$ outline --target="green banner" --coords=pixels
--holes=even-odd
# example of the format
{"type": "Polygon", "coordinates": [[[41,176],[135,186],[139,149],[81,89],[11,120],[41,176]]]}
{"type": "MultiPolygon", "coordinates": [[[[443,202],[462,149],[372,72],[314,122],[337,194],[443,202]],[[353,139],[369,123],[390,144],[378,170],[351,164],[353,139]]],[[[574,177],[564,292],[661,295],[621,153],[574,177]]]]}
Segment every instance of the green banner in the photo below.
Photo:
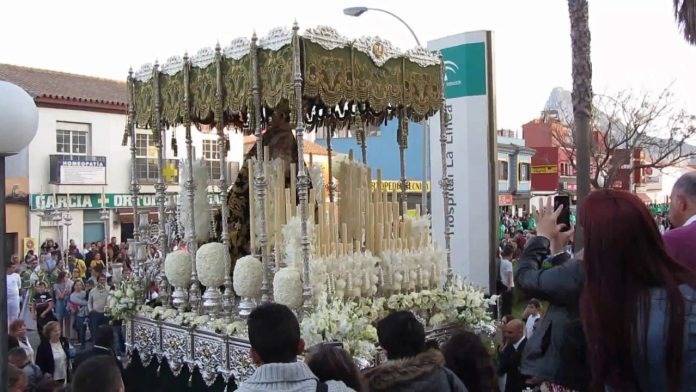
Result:
{"type": "MultiPolygon", "coordinates": [[[[50,208],[96,209],[105,208],[111,209],[132,207],[132,199],[130,194],[118,194],[110,193],[104,195],[104,201],[102,202],[102,194],[31,194],[30,199],[30,206],[31,210],[42,210],[50,208]]],[[[138,196],[137,203],[139,207],[157,207],[156,198],[156,194],[142,194],[138,196]]],[[[219,194],[215,193],[209,193],[209,202],[213,205],[219,205],[220,201],[219,194]]],[[[179,194],[169,194],[170,198],[172,195],[177,203],[179,194]]]]}

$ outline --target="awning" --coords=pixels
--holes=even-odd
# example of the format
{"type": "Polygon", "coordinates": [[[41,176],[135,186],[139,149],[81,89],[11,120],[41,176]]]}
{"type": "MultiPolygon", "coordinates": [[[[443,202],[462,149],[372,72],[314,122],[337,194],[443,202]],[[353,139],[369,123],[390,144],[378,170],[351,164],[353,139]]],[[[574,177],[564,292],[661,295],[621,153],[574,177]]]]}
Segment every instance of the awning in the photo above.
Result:
{"type": "Polygon", "coordinates": [[[647,204],[652,203],[653,201],[646,193],[640,192],[636,192],[636,194],[640,199],[642,201],[647,204]]]}

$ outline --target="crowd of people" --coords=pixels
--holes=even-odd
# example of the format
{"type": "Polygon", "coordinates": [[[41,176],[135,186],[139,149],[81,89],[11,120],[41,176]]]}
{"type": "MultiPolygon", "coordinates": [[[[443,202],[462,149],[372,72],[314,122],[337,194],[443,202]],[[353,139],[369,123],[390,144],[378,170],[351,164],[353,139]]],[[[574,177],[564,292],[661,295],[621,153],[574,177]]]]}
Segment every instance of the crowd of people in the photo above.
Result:
{"type": "MultiPolygon", "coordinates": [[[[577,218],[584,235],[576,253],[568,250],[575,231],[557,223],[562,207],[554,210],[551,199],[539,209],[533,231],[501,244],[500,284],[517,289],[529,299],[517,318],[503,308],[497,335],[490,339],[465,330],[456,331],[444,342],[427,341],[424,326],[410,311],[393,312],[377,323],[377,337],[384,359],[369,369],[360,369],[339,341],[306,348],[297,317],[287,306],[272,303],[260,305],[252,311],[247,320],[251,359],[257,367],[252,375],[237,386],[240,392],[275,391],[465,391],[480,392],[503,391],[696,391],[696,221],[696,172],[682,176],[674,185],[668,215],[672,229],[662,232],[654,216],[635,194],[614,190],[596,190],[586,198],[577,218]]],[[[78,385],[90,385],[98,391],[123,391],[124,385],[116,358],[109,344],[114,342],[112,331],[104,325],[97,326],[96,342],[85,358],[74,358],[72,368],[61,369],[73,354],[58,321],[50,320],[43,326],[44,338],[35,353],[26,344],[26,329],[18,319],[11,330],[18,346],[10,351],[10,379],[22,386],[41,378],[71,378],[73,391],[82,391],[78,385]],[[114,372],[95,372],[95,366],[112,367],[114,372]],[[82,369],[93,369],[94,375],[85,378],[82,369]]],[[[106,279],[100,275],[96,284],[106,279]]]]}
{"type": "Polygon", "coordinates": [[[71,239],[67,248],[61,251],[59,244],[48,238],[37,251],[29,250],[22,260],[14,256],[7,268],[7,308],[9,331],[8,342],[10,363],[26,375],[26,390],[53,391],[65,386],[82,358],[93,355],[95,349],[112,355],[116,363],[121,364],[117,356],[122,355],[125,349],[121,327],[117,322],[111,325],[106,310],[109,293],[113,287],[114,277],[109,267],[116,263],[120,264],[123,277],[131,273],[126,244],[117,243],[115,236],[106,246],[101,242],[85,244],[81,251],[71,239]],[[38,333],[38,343],[33,344],[27,330],[38,333]]]}

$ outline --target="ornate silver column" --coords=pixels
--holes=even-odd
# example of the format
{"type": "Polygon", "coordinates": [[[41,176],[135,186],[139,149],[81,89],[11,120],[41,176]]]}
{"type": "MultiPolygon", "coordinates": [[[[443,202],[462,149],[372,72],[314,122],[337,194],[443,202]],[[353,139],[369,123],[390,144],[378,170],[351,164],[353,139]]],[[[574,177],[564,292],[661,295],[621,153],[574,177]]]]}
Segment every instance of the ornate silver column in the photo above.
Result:
{"type": "Polygon", "coordinates": [[[184,64],[183,70],[184,74],[184,86],[185,84],[184,99],[183,121],[185,128],[185,137],[187,161],[188,173],[188,177],[185,182],[185,190],[189,205],[189,227],[185,228],[185,240],[191,259],[192,266],[191,273],[191,282],[188,301],[193,311],[200,314],[201,296],[196,265],[197,242],[195,232],[194,194],[195,190],[195,183],[193,179],[193,154],[190,111],[191,110],[190,95],[190,72],[191,64],[186,53],[183,58],[184,64]]]}
{"type": "Polygon", "coordinates": [[[137,254],[137,249],[141,240],[141,235],[139,225],[139,219],[138,198],[140,190],[136,165],[137,160],[136,155],[137,151],[136,142],[134,99],[134,86],[133,71],[131,67],[129,70],[128,82],[127,84],[130,103],[128,107],[128,111],[127,126],[131,141],[131,145],[130,149],[131,155],[131,200],[133,212],[133,241],[131,246],[133,246],[132,255],[133,255],[132,264],[134,276],[141,278],[139,262],[137,254]]]}
{"type": "Polygon", "coordinates": [[[164,306],[167,304],[169,283],[164,272],[164,261],[168,252],[168,244],[166,228],[166,216],[165,212],[166,194],[166,184],[164,178],[165,159],[164,154],[166,139],[166,132],[162,125],[161,114],[161,104],[160,75],[159,66],[156,61],[153,68],[154,116],[154,127],[152,132],[157,135],[157,179],[154,186],[156,194],[156,202],[158,210],[158,242],[159,246],[160,258],[156,267],[157,275],[155,279],[160,289],[160,296],[164,306]]]}
{"type": "Polygon", "coordinates": [[[301,241],[303,268],[303,309],[306,314],[311,310],[312,302],[312,291],[309,276],[310,243],[307,230],[308,200],[308,189],[310,184],[304,163],[303,136],[305,126],[303,121],[304,117],[302,93],[302,82],[300,50],[298,32],[299,28],[296,21],[293,25],[293,55],[294,77],[293,82],[295,99],[296,121],[296,134],[298,153],[298,162],[297,166],[298,170],[297,179],[300,207],[301,229],[301,241]]]}
{"type": "MultiPolygon", "coordinates": [[[[403,112],[399,114],[398,121],[398,128],[397,135],[399,148],[401,184],[401,192],[400,197],[401,207],[407,202],[407,197],[408,183],[406,178],[405,155],[404,157],[405,151],[408,147],[408,120],[403,112]]],[[[405,208],[401,208],[401,211],[402,216],[406,214],[405,208]]]]}
{"type": "Polygon", "coordinates": [[[454,188],[454,180],[449,178],[447,171],[447,164],[446,160],[447,152],[447,129],[448,117],[445,93],[444,71],[445,67],[443,58],[440,52],[441,80],[441,90],[440,126],[441,163],[442,167],[442,178],[439,183],[442,189],[444,212],[444,229],[445,247],[447,268],[445,287],[451,287],[453,280],[453,273],[451,261],[451,231],[448,222],[449,200],[449,192],[454,188]]]}
{"type": "Polygon", "coordinates": [[[258,243],[264,271],[261,291],[262,295],[261,301],[264,303],[270,301],[272,296],[271,281],[271,268],[273,268],[267,249],[268,237],[266,228],[265,211],[265,204],[267,187],[264,170],[263,162],[264,158],[261,128],[262,123],[261,112],[261,101],[259,85],[258,54],[257,37],[254,32],[251,41],[251,47],[250,51],[251,61],[252,83],[252,92],[254,116],[254,127],[256,139],[256,153],[257,157],[254,173],[254,186],[256,193],[256,197],[257,209],[256,207],[257,227],[259,228],[258,243]]]}

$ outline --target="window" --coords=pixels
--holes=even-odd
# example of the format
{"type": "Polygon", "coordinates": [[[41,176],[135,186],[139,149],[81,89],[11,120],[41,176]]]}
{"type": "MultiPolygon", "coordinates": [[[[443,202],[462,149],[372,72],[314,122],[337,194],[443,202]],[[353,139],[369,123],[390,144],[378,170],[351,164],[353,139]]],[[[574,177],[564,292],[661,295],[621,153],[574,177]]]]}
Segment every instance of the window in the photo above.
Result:
{"type": "Polygon", "coordinates": [[[518,178],[519,181],[529,181],[530,179],[530,164],[528,163],[520,163],[519,165],[518,178]]]}
{"type": "Polygon", "coordinates": [[[203,140],[203,157],[209,170],[209,177],[211,181],[215,181],[219,180],[220,176],[220,153],[218,144],[217,140],[203,140]]]}
{"type": "Polygon", "coordinates": [[[57,153],[68,157],[88,156],[90,152],[89,144],[90,140],[90,125],[88,124],[62,122],[58,122],[56,132],[56,149],[57,153]]]}
{"type": "Polygon", "coordinates": [[[147,182],[155,182],[157,179],[157,150],[150,133],[136,133],[136,173],[139,180],[147,182]]]}
{"type": "Polygon", "coordinates": [[[504,160],[498,160],[498,180],[508,180],[508,162],[504,160]]]}

